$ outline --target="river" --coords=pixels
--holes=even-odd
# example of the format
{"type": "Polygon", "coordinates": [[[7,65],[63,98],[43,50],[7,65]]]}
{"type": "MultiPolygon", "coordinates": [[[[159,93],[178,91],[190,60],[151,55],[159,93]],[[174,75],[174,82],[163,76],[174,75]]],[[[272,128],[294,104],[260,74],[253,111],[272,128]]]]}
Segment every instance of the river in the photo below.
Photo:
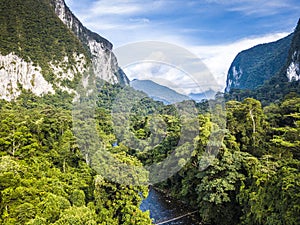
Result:
{"type": "Polygon", "coordinates": [[[192,209],[180,202],[168,197],[152,188],[150,188],[148,197],[143,201],[140,207],[142,211],[150,210],[150,216],[153,220],[153,224],[170,225],[197,225],[201,224],[200,219],[196,214],[194,209],[192,209]],[[171,220],[175,218],[179,218],[180,219],[171,220]],[[187,214],[189,215],[182,217],[180,217],[187,214]],[[162,223],[166,221],[170,222],[162,223]]]}

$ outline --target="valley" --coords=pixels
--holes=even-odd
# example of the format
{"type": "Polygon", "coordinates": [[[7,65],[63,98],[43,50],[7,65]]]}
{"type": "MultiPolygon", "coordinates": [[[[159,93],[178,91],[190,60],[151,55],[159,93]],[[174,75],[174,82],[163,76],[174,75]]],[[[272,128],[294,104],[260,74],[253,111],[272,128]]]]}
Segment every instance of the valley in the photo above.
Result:
{"type": "MultiPolygon", "coordinates": [[[[295,225],[300,224],[300,57],[300,19],[291,34],[277,41],[259,45],[239,53],[232,62],[227,75],[227,85],[224,92],[218,92],[209,87],[200,93],[192,92],[193,86],[184,94],[148,79],[130,80],[119,65],[111,42],[85,27],[67,6],[64,0],[1,0],[0,8],[0,225],[149,225],[153,224],[216,225],[295,225]]],[[[162,58],[161,53],[156,51],[152,54],[162,58]]],[[[116,10],[117,5],[103,14],[116,10]]],[[[143,23],[151,23],[144,18],[143,23]]],[[[138,8],[128,8],[133,11],[138,8]]]]}

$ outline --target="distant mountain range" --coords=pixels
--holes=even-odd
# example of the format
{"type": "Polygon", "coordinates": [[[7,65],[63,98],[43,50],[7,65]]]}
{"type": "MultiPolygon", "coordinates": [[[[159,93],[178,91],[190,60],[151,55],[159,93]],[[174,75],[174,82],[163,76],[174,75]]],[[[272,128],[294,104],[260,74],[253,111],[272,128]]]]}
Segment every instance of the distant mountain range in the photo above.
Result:
{"type": "MultiPolygon", "coordinates": [[[[292,92],[300,94],[300,20],[299,20],[294,32],[287,36],[277,41],[265,44],[261,44],[247,50],[242,51],[237,55],[232,63],[228,72],[226,86],[225,90],[227,99],[232,99],[241,100],[247,97],[251,97],[259,99],[265,104],[281,99],[286,95],[292,92]]],[[[148,80],[135,80],[131,82],[131,86],[146,93],[155,100],[161,101],[167,104],[178,102],[189,99],[199,102],[204,99],[213,99],[216,93],[211,90],[201,93],[190,93],[188,96],[179,94],[175,91],[148,80]]]]}
{"type": "Polygon", "coordinates": [[[191,93],[190,92],[189,97],[192,99],[197,102],[201,102],[203,100],[207,99],[211,99],[215,98],[216,93],[217,92],[210,89],[201,93],[191,93]]]}
{"type": "MultiPolygon", "coordinates": [[[[16,99],[25,91],[31,92],[38,96],[66,92],[74,95],[78,94],[76,88],[82,78],[88,78],[92,75],[112,84],[128,85],[129,81],[125,74],[118,65],[117,60],[112,51],[112,45],[108,40],[89,30],[75,17],[63,0],[45,0],[41,1],[31,0],[14,0],[12,1],[3,1],[0,7],[0,98],[9,101],[16,99]]],[[[299,22],[294,32],[288,36],[275,42],[256,46],[238,54],[232,63],[228,72],[227,83],[225,91],[237,99],[248,96],[263,99],[275,99],[291,91],[296,93],[300,92],[299,84],[300,76],[300,26],[299,22]],[[249,93],[241,93],[236,90],[249,90],[249,93]]],[[[190,99],[197,101],[208,98],[213,98],[214,94],[211,90],[204,93],[192,93],[187,96],[150,81],[141,81],[135,80],[130,83],[135,89],[144,91],[155,100],[162,101],[166,104],[170,104],[190,99]]]]}
{"type": "Polygon", "coordinates": [[[150,80],[138,80],[136,79],[130,82],[130,86],[137,90],[145,92],[147,95],[156,101],[160,101],[164,103],[165,104],[171,104],[187,100],[190,100],[189,96],[183,95],[165,86],[156,83],[150,80]]]}
{"type": "Polygon", "coordinates": [[[203,100],[204,99],[209,99],[214,98],[216,92],[212,90],[209,90],[202,93],[192,93],[188,95],[184,95],[177,92],[167,87],[150,80],[140,80],[136,79],[130,82],[130,86],[132,87],[136,90],[142,91],[145,93],[154,100],[163,102],[165,104],[171,104],[187,100],[193,100],[197,102],[199,102],[203,100]]]}

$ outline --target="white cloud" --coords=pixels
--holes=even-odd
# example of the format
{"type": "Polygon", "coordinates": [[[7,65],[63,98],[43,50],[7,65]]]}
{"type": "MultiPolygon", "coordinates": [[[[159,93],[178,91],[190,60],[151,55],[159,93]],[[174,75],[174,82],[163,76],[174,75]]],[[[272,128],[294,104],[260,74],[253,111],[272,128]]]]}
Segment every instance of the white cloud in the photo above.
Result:
{"type": "MultiPolygon", "coordinates": [[[[168,11],[170,7],[180,6],[179,1],[169,0],[156,0],[152,1],[130,0],[98,0],[94,1],[84,0],[77,1],[71,0],[66,0],[66,2],[78,10],[78,16],[85,26],[97,32],[118,46],[133,42],[151,40],[158,40],[179,45],[193,53],[205,63],[215,78],[201,74],[197,77],[205,77],[207,83],[201,83],[201,88],[205,88],[209,89],[209,85],[213,85],[215,90],[223,90],[225,86],[227,72],[235,56],[241,51],[262,43],[274,41],[288,35],[287,33],[278,33],[266,35],[258,37],[252,37],[221,45],[196,45],[190,42],[189,32],[193,33],[194,29],[187,26],[172,27],[159,20],[151,20],[152,14],[159,14],[164,15],[163,11],[168,11]],[[91,4],[82,4],[82,1],[87,1],[91,4]]],[[[219,4],[224,5],[224,10],[231,12],[240,12],[246,15],[271,15],[278,12],[280,9],[289,7],[300,8],[296,5],[291,6],[292,0],[283,1],[279,0],[234,0],[230,1],[226,0],[206,0],[206,3],[219,4]]],[[[136,78],[143,79],[151,77],[155,74],[166,81],[169,85],[178,86],[185,88],[184,92],[196,91],[195,82],[190,81],[185,77],[184,73],[175,69],[158,68],[150,64],[144,64],[140,65],[134,65],[130,70],[125,70],[131,78],[136,78]]],[[[199,1],[186,1],[194,4],[197,8],[199,1]]]]}
{"type": "Polygon", "coordinates": [[[131,18],[130,20],[131,22],[146,23],[150,23],[150,20],[147,18],[131,18]]]}
{"type": "Polygon", "coordinates": [[[118,59],[120,65],[130,79],[154,80],[163,85],[165,85],[182,93],[198,92],[202,92],[210,88],[216,89],[220,88],[213,76],[198,57],[182,45],[178,45],[165,42],[153,41],[146,41],[142,42],[133,43],[116,48],[114,51],[118,59]]]}
{"type": "MultiPolygon", "coordinates": [[[[183,42],[176,44],[179,46],[186,49],[197,56],[207,67],[209,71],[201,68],[198,73],[193,73],[192,77],[175,66],[161,64],[164,60],[163,56],[155,52],[155,58],[158,62],[144,62],[142,61],[125,68],[125,72],[129,77],[131,79],[139,79],[143,80],[148,79],[153,80],[162,85],[167,86],[183,94],[202,92],[211,89],[218,91],[223,91],[225,87],[227,74],[229,68],[236,55],[243,50],[248,49],[258,44],[266,43],[278,40],[279,39],[288,35],[288,33],[278,33],[274,34],[271,34],[260,37],[256,37],[240,40],[233,43],[223,45],[201,46],[195,46],[187,45],[183,42]]],[[[192,66],[194,60],[192,57],[187,63],[192,66]]],[[[200,68],[199,63],[195,67],[200,68]]],[[[153,54],[150,58],[154,58],[153,54]]]]}
{"type": "Polygon", "coordinates": [[[227,11],[236,12],[240,12],[247,16],[253,15],[256,16],[261,16],[274,15],[280,13],[281,13],[284,8],[289,9],[293,9],[295,10],[300,8],[294,0],[287,0],[283,1],[281,0],[229,0],[231,1],[225,0],[206,0],[207,3],[211,3],[224,5],[225,6],[227,11]]]}
{"type": "Polygon", "coordinates": [[[97,0],[88,5],[85,9],[88,14],[86,14],[87,18],[101,17],[105,19],[105,17],[112,17],[112,16],[120,18],[128,18],[132,16],[142,15],[146,13],[154,12],[158,12],[164,9],[165,6],[171,2],[170,0],[157,0],[151,1],[131,0],[97,0]]]}
{"type": "Polygon", "coordinates": [[[115,1],[106,0],[102,0],[94,3],[90,11],[92,14],[92,16],[97,15],[95,16],[110,15],[130,15],[139,12],[143,11],[143,9],[140,4],[136,4],[136,2],[130,1],[119,1],[113,0],[115,1]]]}
{"type": "Polygon", "coordinates": [[[141,62],[136,64],[135,64],[128,67],[124,68],[124,71],[131,80],[133,79],[146,80],[151,80],[157,83],[168,87],[180,93],[187,95],[192,92],[196,93],[205,91],[207,88],[206,86],[204,87],[194,80],[191,76],[177,68],[169,65],[162,64],[150,62],[141,62]]]}
{"type": "Polygon", "coordinates": [[[151,1],[131,0],[97,0],[93,1],[89,0],[78,0],[80,1],[66,0],[67,4],[76,11],[76,15],[80,19],[82,23],[90,29],[97,32],[102,36],[113,42],[114,45],[118,46],[118,45],[130,42],[138,41],[142,39],[153,39],[153,37],[158,37],[162,36],[162,32],[167,33],[161,27],[159,21],[152,21],[150,17],[154,14],[165,13],[166,9],[169,9],[172,1],[174,0],[155,0],[151,1]]]}

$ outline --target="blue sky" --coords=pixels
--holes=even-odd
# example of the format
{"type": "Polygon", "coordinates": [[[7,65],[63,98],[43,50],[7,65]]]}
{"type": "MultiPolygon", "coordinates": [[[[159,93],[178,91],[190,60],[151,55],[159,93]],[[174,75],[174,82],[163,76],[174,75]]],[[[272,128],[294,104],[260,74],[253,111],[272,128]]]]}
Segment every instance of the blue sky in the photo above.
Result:
{"type": "Polygon", "coordinates": [[[300,15],[300,7],[299,0],[178,0],[66,0],[67,4],[76,16],[90,29],[98,33],[113,43],[115,48],[134,42],[147,41],[163,41],[183,47],[195,54],[205,63],[213,75],[221,89],[225,87],[226,74],[231,62],[239,51],[249,48],[257,44],[274,41],[291,33],[295,27],[300,15]]]}

